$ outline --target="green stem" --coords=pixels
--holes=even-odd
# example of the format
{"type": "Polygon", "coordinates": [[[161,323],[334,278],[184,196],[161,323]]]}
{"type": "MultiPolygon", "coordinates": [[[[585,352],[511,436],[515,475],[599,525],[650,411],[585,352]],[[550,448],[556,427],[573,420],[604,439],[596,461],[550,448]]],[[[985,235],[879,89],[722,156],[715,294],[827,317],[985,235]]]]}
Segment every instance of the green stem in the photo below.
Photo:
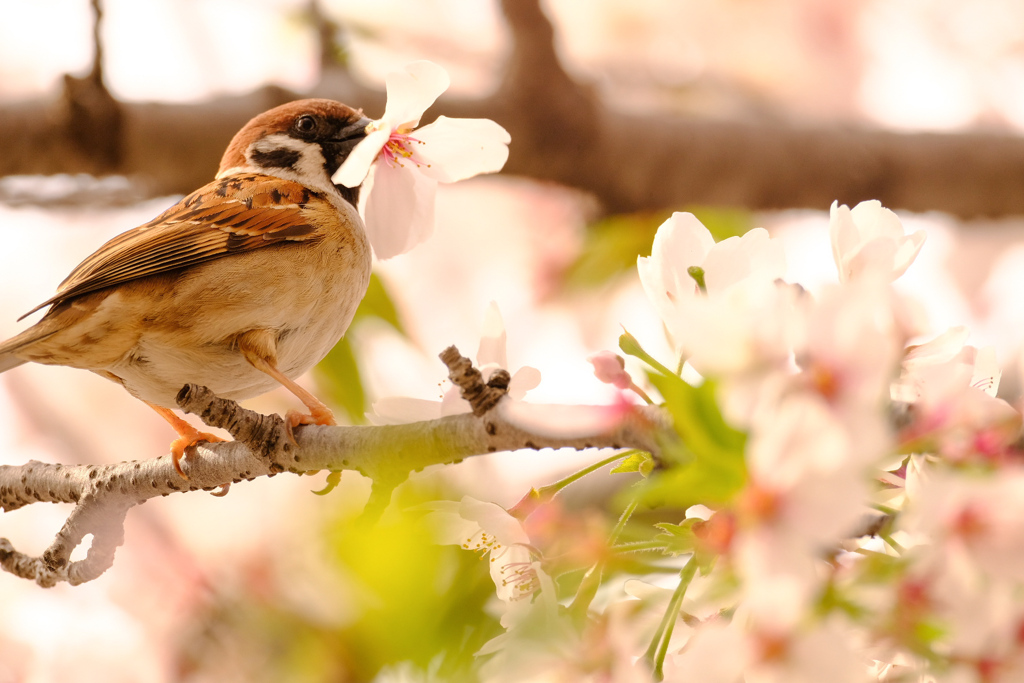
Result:
{"type": "Polygon", "coordinates": [[[612,463],[623,459],[639,451],[634,449],[611,456],[584,468],[570,475],[563,479],[544,486],[535,490],[535,498],[542,500],[548,500],[564,488],[587,475],[612,463]]]}
{"type": "Polygon", "coordinates": [[[616,525],[610,534],[608,543],[610,547],[615,543],[639,504],[638,495],[631,500],[622,513],[616,525]]]}
{"type": "Polygon", "coordinates": [[[617,545],[610,548],[612,552],[622,554],[641,551],[652,550],[663,550],[666,543],[658,541],[637,541],[639,542],[628,543],[617,545]]]}
{"type": "Polygon", "coordinates": [[[630,379],[629,389],[639,396],[639,397],[649,405],[654,405],[653,401],[648,394],[631,380],[630,379]]]}
{"type": "Polygon", "coordinates": [[[901,555],[905,553],[905,549],[899,543],[894,540],[890,534],[886,533],[879,533],[879,537],[899,554],[901,555]]]}
{"type": "Polygon", "coordinates": [[[627,354],[638,358],[646,363],[659,372],[668,376],[672,376],[672,372],[649,354],[642,348],[636,338],[625,330],[619,339],[619,346],[622,351],[627,354]]]}
{"type": "MultiPolygon", "coordinates": [[[[604,561],[598,561],[585,574],[579,586],[572,602],[568,608],[570,614],[579,621],[584,619],[603,578],[604,561]]],[[[624,510],[609,537],[608,546],[612,546],[620,535],[632,514],[638,506],[638,497],[634,497],[624,510]]]]}
{"type": "Polygon", "coordinates": [[[603,562],[597,562],[589,568],[582,579],[571,604],[567,607],[567,612],[573,619],[577,626],[582,626],[586,619],[591,604],[600,586],[603,575],[603,562]]]}
{"type": "Polygon", "coordinates": [[[705,273],[704,269],[698,266],[690,266],[687,270],[687,274],[694,280],[702,294],[707,295],[707,289],[705,279],[705,273]]]}
{"type": "Polygon", "coordinates": [[[696,573],[696,561],[692,555],[680,572],[680,581],[672,596],[668,607],[662,619],[651,643],[644,655],[644,659],[652,666],[652,679],[659,682],[664,678],[663,669],[664,661],[677,617],[686,591],[696,573]]]}

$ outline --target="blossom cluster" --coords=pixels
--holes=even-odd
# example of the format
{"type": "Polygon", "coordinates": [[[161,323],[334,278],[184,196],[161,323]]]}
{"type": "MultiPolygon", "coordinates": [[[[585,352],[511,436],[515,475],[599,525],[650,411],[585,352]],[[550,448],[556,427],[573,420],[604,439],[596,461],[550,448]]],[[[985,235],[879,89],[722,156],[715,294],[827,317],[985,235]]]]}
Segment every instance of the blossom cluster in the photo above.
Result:
{"type": "MultiPolygon", "coordinates": [[[[479,649],[479,676],[486,681],[699,681],[703,683],[910,681],[925,683],[994,683],[1024,680],[1024,464],[1020,447],[1021,413],[997,396],[1000,375],[992,350],[967,346],[968,331],[959,327],[927,340],[916,307],[892,285],[910,267],[926,241],[923,231],[907,235],[897,215],[873,200],[851,208],[833,203],[829,220],[837,282],[815,294],[788,280],[783,246],[761,228],[718,242],[692,213],[675,213],[657,231],[650,256],[638,258],[638,276],[672,343],[673,358],[654,359],[628,331],[619,339],[622,352],[644,362],[646,376],[632,377],[621,357],[606,351],[591,358],[597,377],[629,395],[664,406],[676,433],[663,436],[657,453],[622,452],[528,495],[510,510],[469,498],[420,506],[438,529],[438,538],[486,557],[502,633],[479,649]],[[561,490],[614,464],[613,476],[628,476],[616,522],[577,521],[559,505],[561,490]]],[[[415,131],[421,114],[449,84],[439,67],[421,61],[388,78],[388,109],[336,176],[336,181],[355,187],[372,167],[375,178],[365,210],[371,240],[380,258],[404,252],[430,235],[434,185],[499,169],[506,159],[508,135],[493,122],[443,120],[415,131]]],[[[522,395],[540,381],[537,371],[526,367],[513,378],[512,398],[501,405],[508,417],[570,432],[576,420],[615,421],[634,408],[630,399],[585,415],[531,410],[522,395]]],[[[464,412],[466,404],[451,391],[441,403],[394,400],[377,403],[377,421],[390,422],[464,412]]],[[[506,364],[501,316],[491,307],[478,357],[485,375],[506,364]]]]}
{"type": "Polygon", "coordinates": [[[620,341],[622,351],[648,362],[647,377],[634,381],[619,358],[607,351],[592,358],[598,377],[626,392],[645,394],[638,385],[648,383],[671,415],[677,434],[658,454],[619,453],[614,471],[640,477],[629,490],[618,525],[575,535],[571,548],[550,526],[573,526],[558,506],[558,483],[544,496],[535,491],[510,510],[471,499],[430,507],[443,539],[487,555],[506,632],[480,650],[484,680],[700,681],[704,683],[853,681],[994,682],[1024,680],[1024,471],[1017,442],[1022,415],[996,395],[1000,375],[991,350],[968,347],[966,328],[954,328],[933,339],[921,339],[917,309],[892,287],[922,249],[925,233],[906,235],[896,214],[870,200],[851,209],[833,204],[829,220],[838,281],[815,295],[787,280],[781,245],[760,228],[718,243],[692,214],[676,213],[659,228],[650,254],[636,264],[645,293],[663,321],[676,357],[655,361],[628,332],[620,341]],[[621,560],[639,555],[662,558],[644,574],[621,560]],[[637,509],[664,520],[653,525],[629,519],[637,509]]]}

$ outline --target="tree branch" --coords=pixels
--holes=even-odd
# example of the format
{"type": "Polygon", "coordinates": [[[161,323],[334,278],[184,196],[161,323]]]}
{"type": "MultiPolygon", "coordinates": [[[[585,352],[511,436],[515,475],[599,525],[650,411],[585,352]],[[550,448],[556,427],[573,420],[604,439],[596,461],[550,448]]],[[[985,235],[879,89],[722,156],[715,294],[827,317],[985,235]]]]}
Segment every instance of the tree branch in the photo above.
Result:
{"type": "MultiPolygon", "coordinates": [[[[188,481],[176,474],[170,456],[98,466],[90,465],[69,466],[32,461],[20,466],[0,466],[0,509],[7,513],[36,502],[71,503],[75,506],[56,538],[40,557],[31,557],[15,550],[7,539],[0,538],[0,568],[45,587],[64,581],[74,585],[97,578],[112,565],[116,548],[124,542],[123,525],[128,509],[155,497],[200,490],[211,491],[226,485],[285,472],[300,474],[322,470],[355,470],[379,483],[394,487],[411,473],[432,465],[455,463],[474,455],[527,448],[637,448],[655,453],[657,432],[668,424],[662,409],[640,406],[604,431],[574,436],[553,436],[521,425],[501,407],[507,402],[507,376],[484,384],[479,372],[452,346],[442,354],[452,376],[475,412],[411,424],[380,426],[308,426],[296,429],[296,443],[291,442],[281,416],[261,415],[215,395],[203,386],[187,385],[177,396],[181,409],[199,415],[207,424],[228,430],[236,440],[222,443],[203,443],[190,450],[182,463],[188,481]],[[85,560],[70,562],[71,553],[91,533],[93,540],[85,560]]],[[[580,409],[605,410],[595,406],[580,409]]]]}

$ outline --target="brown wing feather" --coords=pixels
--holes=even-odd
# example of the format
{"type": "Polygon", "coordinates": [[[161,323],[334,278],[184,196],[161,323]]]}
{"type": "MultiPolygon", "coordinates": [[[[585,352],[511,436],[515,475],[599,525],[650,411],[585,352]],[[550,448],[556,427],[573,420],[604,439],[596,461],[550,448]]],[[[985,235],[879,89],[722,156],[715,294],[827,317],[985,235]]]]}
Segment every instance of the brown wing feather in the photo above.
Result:
{"type": "Polygon", "coordinates": [[[258,174],[236,174],[219,179],[191,194],[150,222],[125,232],[111,239],[76,267],[58,288],[58,293],[29,312],[24,317],[46,306],[86,293],[135,279],[192,266],[233,253],[251,250],[285,241],[302,241],[319,239],[322,235],[322,223],[314,217],[330,205],[327,198],[296,183],[258,174]]]}

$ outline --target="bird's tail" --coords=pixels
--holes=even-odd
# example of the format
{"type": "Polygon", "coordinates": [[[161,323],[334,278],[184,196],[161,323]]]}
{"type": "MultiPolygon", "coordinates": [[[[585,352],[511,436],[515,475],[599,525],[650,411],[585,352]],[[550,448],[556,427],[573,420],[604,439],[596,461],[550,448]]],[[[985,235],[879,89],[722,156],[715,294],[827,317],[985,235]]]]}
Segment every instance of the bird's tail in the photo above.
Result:
{"type": "Polygon", "coordinates": [[[0,373],[4,372],[20,365],[28,361],[18,356],[18,352],[36,342],[41,341],[52,335],[59,330],[55,327],[37,324],[15,336],[0,343],[0,373]]]}
{"type": "Polygon", "coordinates": [[[17,357],[12,354],[0,354],[0,373],[1,373],[25,363],[26,361],[17,357]]]}

